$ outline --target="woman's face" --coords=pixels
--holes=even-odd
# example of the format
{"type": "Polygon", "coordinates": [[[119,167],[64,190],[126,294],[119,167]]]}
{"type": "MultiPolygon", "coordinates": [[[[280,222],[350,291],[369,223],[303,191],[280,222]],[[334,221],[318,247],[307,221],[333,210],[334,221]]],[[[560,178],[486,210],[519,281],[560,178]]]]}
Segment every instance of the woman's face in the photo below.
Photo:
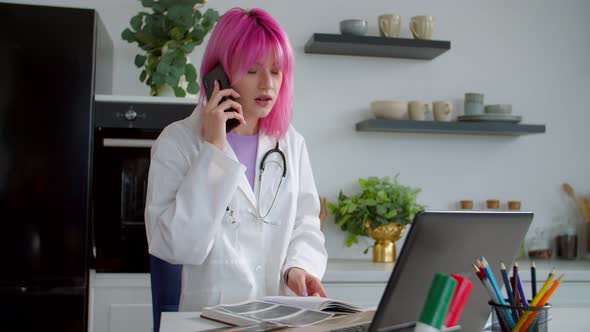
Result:
{"type": "Polygon", "coordinates": [[[242,109],[247,122],[250,119],[257,119],[266,117],[272,109],[278,96],[282,82],[282,70],[276,65],[273,57],[269,56],[266,62],[260,62],[249,68],[242,78],[231,86],[241,96],[235,100],[242,105],[242,109]]]}

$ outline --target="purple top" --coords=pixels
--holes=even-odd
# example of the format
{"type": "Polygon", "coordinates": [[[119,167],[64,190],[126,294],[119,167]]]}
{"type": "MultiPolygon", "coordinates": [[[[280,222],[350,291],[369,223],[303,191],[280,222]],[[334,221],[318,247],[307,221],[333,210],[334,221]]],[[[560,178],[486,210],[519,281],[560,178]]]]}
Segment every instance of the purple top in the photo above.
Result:
{"type": "Polygon", "coordinates": [[[232,148],[238,159],[246,168],[246,175],[249,182],[254,191],[254,182],[256,165],[256,160],[258,144],[258,134],[250,136],[244,136],[229,132],[227,135],[227,140],[232,148]]]}

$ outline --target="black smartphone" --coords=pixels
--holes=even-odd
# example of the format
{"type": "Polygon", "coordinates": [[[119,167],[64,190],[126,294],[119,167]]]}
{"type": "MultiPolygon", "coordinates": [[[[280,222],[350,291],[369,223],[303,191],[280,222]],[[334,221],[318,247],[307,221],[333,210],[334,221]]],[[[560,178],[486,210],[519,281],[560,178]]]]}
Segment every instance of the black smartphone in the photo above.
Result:
{"type": "MultiPolygon", "coordinates": [[[[215,68],[211,70],[208,74],[203,77],[203,83],[206,94],[207,100],[210,99],[214,89],[214,83],[216,79],[218,81],[220,90],[226,89],[230,88],[230,83],[227,75],[224,70],[222,65],[218,64],[215,68]]],[[[241,124],[238,119],[228,119],[226,122],[226,132],[229,132],[241,124]]],[[[224,111],[227,112],[238,112],[233,108],[229,108],[224,111]]],[[[223,97],[220,102],[221,103],[228,99],[227,97],[223,97]]],[[[234,100],[231,96],[228,98],[234,100]]]]}

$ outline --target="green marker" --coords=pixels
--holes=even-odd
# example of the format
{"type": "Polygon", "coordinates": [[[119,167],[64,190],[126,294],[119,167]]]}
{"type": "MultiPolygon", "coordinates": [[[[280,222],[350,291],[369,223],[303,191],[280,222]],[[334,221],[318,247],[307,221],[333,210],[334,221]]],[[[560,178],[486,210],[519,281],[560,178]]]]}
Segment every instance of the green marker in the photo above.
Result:
{"type": "Polygon", "coordinates": [[[449,275],[438,273],[434,277],[419,319],[415,327],[414,332],[434,332],[439,331],[442,329],[457,283],[455,279],[449,275]]]}

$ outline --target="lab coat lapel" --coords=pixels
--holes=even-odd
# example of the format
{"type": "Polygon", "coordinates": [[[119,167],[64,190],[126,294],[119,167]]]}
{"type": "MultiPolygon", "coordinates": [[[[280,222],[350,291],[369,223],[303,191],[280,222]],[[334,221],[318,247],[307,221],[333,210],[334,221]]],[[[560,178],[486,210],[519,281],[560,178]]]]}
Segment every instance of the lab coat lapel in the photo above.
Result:
{"type": "MultiPolygon", "coordinates": [[[[238,187],[243,193],[246,197],[248,201],[252,206],[252,207],[256,207],[256,198],[245,173],[241,173],[240,180],[238,184],[238,187]]],[[[231,147],[229,142],[224,149],[224,153],[233,159],[239,162],[239,161],[235,153],[231,147]]]]}
{"type": "MultiPolygon", "coordinates": [[[[256,198],[254,193],[248,181],[247,177],[245,173],[240,175],[240,180],[238,184],[238,187],[243,193],[247,199],[247,200],[255,209],[256,205],[256,198]]],[[[238,162],[240,162],[228,141],[227,143],[223,151],[229,157],[238,162]]],[[[195,110],[192,114],[196,116],[198,123],[197,127],[201,128],[200,118],[199,114],[200,114],[202,108],[199,104],[195,110]]],[[[259,135],[259,146],[258,151],[260,151],[260,140],[261,135],[259,135]]],[[[257,182],[255,178],[255,187],[257,182]]],[[[258,152],[257,157],[258,158],[259,154],[258,152]]]]}

